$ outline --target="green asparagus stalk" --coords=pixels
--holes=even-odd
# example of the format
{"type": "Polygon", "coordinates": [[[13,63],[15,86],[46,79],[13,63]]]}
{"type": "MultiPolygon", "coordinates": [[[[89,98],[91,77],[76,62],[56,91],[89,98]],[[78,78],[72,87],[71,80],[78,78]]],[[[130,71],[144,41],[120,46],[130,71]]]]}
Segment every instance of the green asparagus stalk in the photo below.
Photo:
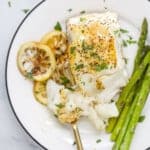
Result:
{"type": "MultiPolygon", "coordinates": [[[[138,43],[138,49],[137,54],[135,60],[134,70],[133,74],[134,73],[136,69],[140,64],[143,58],[146,54],[147,53],[147,49],[150,50],[149,47],[150,46],[145,46],[145,42],[147,37],[148,31],[148,25],[147,20],[148,19],[144,18],[141,29],[141,32],[138,43]]],[[[113,131],[115,124],[116,126],[117,118],[111,118],[109,121],[108,125],[106,129],[107,132],[110,133],[113,131]]],[[[124,94],[122,94],[121,93],[120,97],[118,101],[120,101],[117,103],[120,103],[117,105],[121,105],[119,104],[122,103],[127,97],[123,98],[125,99],[121,98],[124,96],[124,94]],[[122,95],[123,95],[122,97],[121,95],[122,95]]],[[[126,95],[130,94],[126,92],[128,91],[124,88],[122,92],[125,93],[126,93],[126,95]]],[[[120,108],[119,111],[121,112],[120,108]]]]}
{"type": "MultiPolygon", "coordinates": [[[[150,62],[150,51],[149,51],[144,58],[144,59],[141,64],[136,70],[133,74],[125,88],[123,90],[117,102],[117,106],[120,113],[122,109],[125,106],[127,97],[129,94],[132,88],[140,78],[146,68],[146,67],[150,62]]],[[[109,120],[109,124],[106,129],[107,132],[112,132],[113,129],[117,121],[117,118],[112,118],[109,120]]]]}
{"type": "MultiPolygon", "coordinates": [[[[127,98],[125,107],[124,108],[120,114],[121,115],[117,118],[117,122],[112,132],[111,139],[113,141],[115,141],[123,125],[125,116],[127,115],[128,109],[130,109],[130,106],[132,102],[133,98],[133,97],[136,93],[137,92],[136,89],[138,85],[137,83],[135,86],[134,84],[134,86],[129,94],[127,98]]],[[[145,46],[145,49],[142,51],[146,52],[143,54],[143,58],[145,54],[146,55],[149,50],[150,52],[150,46],[145,46]]]]}
{"type": "Polygon", "coordinates": [[[134,100],[134,101],[130,107],[130,110],[129,108],[127,114],[128,112],[128,116],[124,116],[126,117],[124,119],[123,117],[124,123],[117,138],[112,150],[120,150],[120,147],[124,136],[127,128],[128,126],[128,124],[132,116],[132,114],[134,111],[135,105],[133,105],[134,102],[135,104],[138,98],[139,93],[139,89],[138,92],[134,100]]]}
{"type": "Polygon", "coordinates": [[[148,23],[146,18],[144,18],[142,25],[141,32],[138,42],[138,49],[137,54],[135,59],[134,70],[135,71],[140,63],[142,56],[141,54],[143,53],[143,49],[144,49],[147,37],[148,33],[148,23]]]}
{"type": "MultiPolygon", "coordinates": [[[[144,78],[143,81],[139,82],[141,83],[141,86],[139,86],[139,89],[133,102],[130,108],[129,110],[128,108],[127,115],[126,114],[125,118],[121,118],[125,121],[124,122],[123,126],[122,126],[118,136],[116,142],[113,147],[113,150],[120,150],[120,146],[124,145],[126,145],[122,147],[122,150],[129,150],[125,148],[127,146],[127,142],[131,141],[132,137],[131,136],[129,141],[125,138],[129,138],[130,137],[125,137],[126,133],[127,133],[128,125],[129,125],[131,121],[135,116],[133,116],[134,113],[138,104],[138,101],[142,99],[146,100],[147,97],[148,92],[149,94],[149,89],[148,85],[150,85],[150,79],[147,78],[150,78],[150,66],[146,73],[144,78]],[[124,138],[125,142],[125,144],[122,144],[124,138]],[[144,91],[147,90],[147,92],[144,91]],[[146,92],[147,94],[145,94],[146,92]]],[[[131,134],[132,136],[132,131],[131,134]]]]}
{"type": "MultiPolygon", "coordinates": [[[[126,131],[125,130],[125,134],[122,145],[121,144],[120,150],[129,150],[130,145],[132,140],[133,135],[140,116],[143,109],[149,93],[150,87],[150,65],[149,65],[144,78],[139,94],[136,96],[138,97],[137,100],[133,103],[134,107],[135,108],[131,118],[129,119],[128,118],[129,117],[131,116],[127,116],[127,118],[129,121],[130,120],[126,131]]],[[[133,111],[131,107],[130,111],[133,111]]]]}
{"type": "Polygon", "coordinates": [[[127,97],[127,102],[123,110],[120,115],[117,119],[117,122],[114,128],[111,136],[111,140],[114,141],[115,141],[123,125],[125,120],[124,119],[126,116],[130,106],[133,98],[134,98],[136,87],[134,86],[129,94],[128,99],[127,97]]]}

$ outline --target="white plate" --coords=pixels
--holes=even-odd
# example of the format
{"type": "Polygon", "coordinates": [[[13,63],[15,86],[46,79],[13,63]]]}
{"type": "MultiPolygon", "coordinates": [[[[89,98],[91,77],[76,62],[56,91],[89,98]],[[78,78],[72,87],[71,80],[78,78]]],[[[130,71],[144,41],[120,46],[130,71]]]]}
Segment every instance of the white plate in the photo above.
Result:
{"type": "MultiPolygon", "coordinates": [[[[144,16],[146,16],[150,20],[149,16],[150,12],[150,3],[146,0],[123,0],[119,1],[115,0],[106,0],[106,4],[103,3],[103,0],[57,0],[52,1],[48,0],[47,1],[43,1],[34,8],[26,17],[19,26],[12,40],[8,54],[6,69],[6,83],[10,102],[16,116],[23,127],[30,135],[34,140],[40,144],[43,148],[53,150],[74,150],[76,146],[73,146],[74,139],[71,130],[69,126],[60,125],[52,114],[50,114],[46,108],[35,101],[32,92],[32,85],[29,81],[25,80],[18,70],[16,64],[16,56],[19,46],[26,41],[39,40],[43,34],[53,29],[54,26],[57,21],[61,21],[61,24],[65,24],[66,19],[74,15],[79,14],[80,11],[85,10],[89,12],[92,11],[103,11],[106,6],[111,10],[116,11],[119,15],[119,19],[122,27],[130,30],[132,36],[137,39],[137,35],[139,35],[138,29],[141,23],[144,16]],[[70,7],[73,11],[71,12],[67,11],[70,7]]],[[[110,136],[95,130],[91,124],[86,121],[82,120],[79,122],[79,126],[83,143],[85,150],[111,150],[112,143],[109,141],[109,137],[110,136]],[[96,142],[97,139],[101,139],[103,141],[98,144],[96,142]]],[[[146,105],[143,113],[146,114],[146,118],[144,122],[138,125],[137,129],[132,143],[131,150],[143,150],[150,146],[150,141],[149,143],[150,135],[149,133],[150,129],[150,102],[148,101],[146,105]]],[[[135,55],[136,50],[136,46],[132,46],[124,51],[125,56],[129,58],[128,68],[130,74],[132,69],[133,63],[133,59],[135,55]]]]}

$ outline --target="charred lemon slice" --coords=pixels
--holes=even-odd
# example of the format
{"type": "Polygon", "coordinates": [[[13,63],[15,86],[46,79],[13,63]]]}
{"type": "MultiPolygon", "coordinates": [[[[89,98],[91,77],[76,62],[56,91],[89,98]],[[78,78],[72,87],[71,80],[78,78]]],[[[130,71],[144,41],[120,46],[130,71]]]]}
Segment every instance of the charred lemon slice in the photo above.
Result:
{"type": "Polygon", "coordinates": [[[47,98],[46,89],[46,85],[47,81],[41,82],[36,81],[34,82],[33,91],[34,95],[37,101],[44,105],[47,105],[47,98]]]}
{"type": "Polygon", "coordinates": [[[53,31],[49,33],[48,33],[45,35],[44,36],[41,40],[41,43],[44,44],[48,45],[53,51],[56,56],[58,56],[62,54],[66,51],[67,47],[67,38],[65,33],[60,31],[53,31]]]}
{"type": "Polygon", "coordinates": [[[39,43],[33,42],[30,42],[23,44],[18,52],[17,61],[18,67],[21,73],[26,77],[33,80],[38,81],[44,81],[48,79],[51,75],[55,69],[55,64],[56,66],[55,59],[55,58],[53,53],[49,47],[45,45],[39,43]]]}

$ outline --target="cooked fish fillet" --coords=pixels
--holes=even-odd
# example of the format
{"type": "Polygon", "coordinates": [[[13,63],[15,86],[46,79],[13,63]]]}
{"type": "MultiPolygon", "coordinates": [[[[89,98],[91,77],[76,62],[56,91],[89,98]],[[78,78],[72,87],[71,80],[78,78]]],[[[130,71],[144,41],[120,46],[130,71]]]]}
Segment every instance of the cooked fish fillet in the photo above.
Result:
{"type": "MultiPolygon", "coordinates": [[[[113,32],[120,29],[118,22],[116,13],[107,12],[105,13],[94,13],[86,14],[71,18],[67,22],[67,32],[69,40],[69,47],[67,53],[67,59],[69,63],[67,63],[70,69],[73,80],[76,85],[73,92],[62,85],[60,85],[50,79],[47,84],[48,106],[57,116],[60,121],[64,123],[69,123],[80,118],[80,116],[86,116],[94,124],[96,128],[100,130],[104,130],[107,124],[109,118],[118,116],[118,112],[114,99],[120,91],[120,90],[127,82],[128,77],[126,72],[125,65],[122,55],[120,46],[119,41],[113,32]]],[[[61,64],[65,64],[65,62],[61,61],[61,64]]]]}
{"type": "Polygon", "coordinates": [[[110,99],[118,92],[120,87],[124,86],[127,80],[127,75],[124,69],[125,64],[121,52],[121,47],[120,47],[117,39],[114,34],[114,31],[120,29],[117,18],[116,14],[108,12],[101,14],[97,13],[87,14],[75,17],[69,19],[67,23],[67,31],[70,45],[68,51],[70,62],[72,73],[74,77],[76,82],[80,87],[83,94],[89,95],[101,92],[111,85],[105,85],[104,80],[108,80],[114,78],[118,77],[118,72],[124,72],[120,74],[120,86],[117,86],[117,89],[112,96],[110,93],[110,97],[107,98],[110,99]]]}

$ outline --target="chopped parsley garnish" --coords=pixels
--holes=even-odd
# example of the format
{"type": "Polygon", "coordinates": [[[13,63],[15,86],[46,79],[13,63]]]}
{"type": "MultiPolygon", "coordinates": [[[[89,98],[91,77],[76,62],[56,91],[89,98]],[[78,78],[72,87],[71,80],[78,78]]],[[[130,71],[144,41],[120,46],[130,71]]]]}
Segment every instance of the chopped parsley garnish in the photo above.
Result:
{"type": "Polygon", "coordinates": [[[112,99],[111,99],[110,103],[111,102],[112,103],[116,101],[112,99]]]}
{"type": "Polygon", "coordinates": [[[32,80],[33,80],[33,73],[31,72],[27,72],[26,75],[26,77],[32,80]]]}
{"type": "Polygon", "coordinates": [[[83,33],[86,31],[82,30],[80,31],[83,33]]]}
{"type": "Polygon", "coordinates": [[[68,12],[72,12],[72,9],[70,8],[69,7],[68,12]]]}
{"type": "Polygon", "coordinates": [[[73,54],[74,54],[76,47],[74,46],[70,48],[70,53],[73,54]]]}
{"type": "Polygon", "coordinates": [[[128,45],[126,40],[122,40],[122,45],[123,47],[127,47],[128,45]]]}
{"type": "Polygon", "coordinates": [[[35,91],[36,94],[39,94],[41,92],[39,91],[35,91]]]}
{"type": "Polygon", "coordinates": [[[84,10],[79,13],[81,14],[85,14],[87,12],[84,10]]]}
{"type": "Polygon", "coordinates": [[[119,38],[121,35],[120,30],[116,30],[115,32],[114,30],[114,34],[118,36],[119,38]]]}
{"type": "Polygon", "coordinates": [[[123,47],[127,47],[128,45],[135,44],[138,42],[134,40],[133,39],[129,34],[128,35],[129,31],[125,29],[120,29],[115,31],[114,30],[114,34],[120,38],[122,39],[122,45],[123,47]],[[125,38],[122,37],[122,34],[125,35],[125,38]]]}
{"type": "Polygon", "coordinates": [[[73,145],[77,145],[76,144],[75,140],[72,145],[75,146],[73,145]]]}
{"type": "Polygon", "coordinates": [[[121,27],[121,29],[114,31],[114,34],[118,36],[119,37],[121,37],[121,34],[127,34],[129,31],[125,29],[122,29],[121,27]]]}
{"type": "Polygon", "coordinates": [[[82,48],[84,51],[87,50],[92,50],[94,48],[93,45],[90,45],[86,44],[84,40],[82,42],[82,48]]]}
{"type": "Polygon", "coordinates": [[[56,114],[54,114],[54,117],[58,118],[58,115],[56,114]]]}
{"type": "Polygon", "coordinates": [[[143,122],[145,120],[145,116],[140,116],[138,122],[143,122]]]}
{"type": "Polygon", "coordinates": [[[28,13],[29,9],[22,9],[22,10],[26,15],[28,13]]]}
{"type": "Polygon", "coordinates": [[[56,107],[58,107],[60,109],[64,107],[65,105],[61,103],[57,104],[56,103],[56,107]]]}
{"type": "Polygon", "coordinates": [[[127,47],[128,45],[135,44],[138,42],[134,40],[126,39],[128,40],[122,40],[122,45],[123,47],[127,47]]]}
{"type": "Polygon", "coordinates": [[[70,87],[66,87],[67,89],[71,91],[76,91],[74,89],[70,87]]]}
{"type": "Polygon", "coordinates": [[[85,66],[83,64],[79,64],[78,66],[77,64],[75,69],[78,70],[83,68],[85,66]]]}
{"type": "Polygon", "coordinates": [[[95,52],[91,52],[93,53],[90,53],[90,56],[98,59],[101,60],[100,56],[96,53],[95,52]]]}
{"type": "Polygon", "coordinates": [[[55,30],[58,31],[62,31],[62,28],[60,23],[58,21],[54,27],[55,30]]]}
{"type": "Polygon", "coordinates": [[[101,139],[97,139],[96,142],[96,143],[100,143],[101,141],[101,139]]]}
{"type": "Polygon", "coordinates": [[[8,6],[11,7],[12,6],[11,1],[8,1],[8,6]]]}
{"type": "Polygon", "coordinates": [[[137,41],[129,39],[128,41],[127,39],[127,43],[130,44],[136,44],[137,42],[137,41]]]}
{"type": "Polygon", "coordinates": [[[94,65],[94,69],[98,72],[100,71],[108,68],[108,65],[105,63],[101,63],[103,64],[98,64],[94,65]]]}
{"type": "Polygon", "coordinates": [[[66,77],[65,76],[61,76],[60,79],[62,84],[66,86],[69,82],[70,84],[70,80],[66,77]]]}
{"type": "Polygon", "coordinates": [[[128,58],[124,58],[126,57],[122,58],[124,59],[126,65],[128,62],[128,58]]]}
{"type": "Polygon", "coordinates": [[[82,22],[86,20],[86,18],[80,17],[80,22],[82,22]]]}
{"type": "Polygon", "coordinates": [[[128,33],[129,31],[125,29],[122,29],[121,27],[120,32],[123,33],[128,33]]]}

